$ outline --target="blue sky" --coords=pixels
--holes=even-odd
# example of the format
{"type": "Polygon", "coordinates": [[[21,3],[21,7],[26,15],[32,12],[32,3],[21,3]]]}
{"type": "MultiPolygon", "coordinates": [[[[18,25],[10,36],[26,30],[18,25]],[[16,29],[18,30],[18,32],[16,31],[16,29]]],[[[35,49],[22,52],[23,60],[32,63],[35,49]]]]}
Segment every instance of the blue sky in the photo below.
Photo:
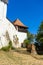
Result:
{"type": "Polygon", "coordinates": [[[22,23],[26,24],[25,25],[29,27],[29,31],[33,34],[36,34],[39,26],[40,24],[43,19],[43,0],[9,0],[7,12],[7,18],[13,22],[14,20],[18,18],[19,19],[23,22],[22,23]]]}

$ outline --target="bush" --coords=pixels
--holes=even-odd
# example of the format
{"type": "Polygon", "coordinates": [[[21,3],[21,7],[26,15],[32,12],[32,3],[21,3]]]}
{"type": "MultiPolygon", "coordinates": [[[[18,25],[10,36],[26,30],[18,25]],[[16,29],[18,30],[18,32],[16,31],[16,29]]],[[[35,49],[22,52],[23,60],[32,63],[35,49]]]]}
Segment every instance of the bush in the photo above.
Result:
{"type": "Polygon", "coordinates": [[[24,41],[25,46],[26,44],[27,52],[28,50],[31,54],[32,44],[30,44],[30,40],[26,39],[24,41]]]}
{"type": "Polygon", "coordinates": [[[9,46],[2,47],[1,50],[6,51],[10,51],[8,50],[12,49],[12,42],[10,41],[8,45],[9,46]]]}
{"type": "Polygon", "coordinates": [[[15,50],[17,48],[11,47],[12,50],[15,50]]]}
{"type": "Polygon", "coordinates": [[[12,48],[12,42],[10,40],[9,44],[9,48],[12,48]]]}
{"type": "Polygon", "coordinates": [[[29,44],[27,47],[27,52],[28,50],[31,54],[32,47],[32,44],[29,44]]]}
{"type": "Polygon", "coordinates": [[[9,46],[5,46],[7,47],[2,47],[1,50],[5,51],[9,51],[9,46]]]}
{"type": "Polygon", "coordinates": [[[30,40],[26,39],[25,38],[24,43],[27,47],[28,44],[30,44],[30,40]]]}

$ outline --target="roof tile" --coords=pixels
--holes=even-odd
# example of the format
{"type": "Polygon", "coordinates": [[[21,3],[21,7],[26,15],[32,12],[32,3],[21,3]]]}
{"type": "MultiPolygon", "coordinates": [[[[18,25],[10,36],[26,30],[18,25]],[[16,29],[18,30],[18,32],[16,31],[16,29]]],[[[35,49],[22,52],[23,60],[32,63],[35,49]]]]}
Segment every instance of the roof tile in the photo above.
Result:
{"type": "Polygon", "coordinates": [[[18,19],[16,19],[13,23],[13,24],[19,26],[26,27],[28,26],[26,26],[18,19]]]}

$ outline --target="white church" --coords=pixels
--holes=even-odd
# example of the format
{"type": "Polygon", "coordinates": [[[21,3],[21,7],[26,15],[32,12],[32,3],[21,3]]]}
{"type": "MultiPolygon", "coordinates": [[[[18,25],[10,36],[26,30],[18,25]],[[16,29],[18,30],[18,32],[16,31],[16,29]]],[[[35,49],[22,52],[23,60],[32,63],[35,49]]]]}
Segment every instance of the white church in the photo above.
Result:
{"type": "MultiPolygon", "coordinates": [[[[6,17],[6,13],[7,13],[7,4],[8,4],[8,0],[0,0],[0,48],[4,47],[4,46],[7,46],[9,42],[9,39],[8,38],[6,38],[6,32],[7,32],[7,34],[9,34],[9,37],[12,42],[12,45],[13,47],[18,48],[18,47],[21,47],[21,45],[26,38],[27,38],[27,29],[28,27],[25,26],[23,23],[21,23],[21,21],[18,19],[14,21],[12,24],[6,17]],[[17,36],[18,37],[18,41],[19,43],[17,44],[15,43],[15,37],[17,36]]],[[[8,37],[8,36],[7,36],[8,37]]]]}

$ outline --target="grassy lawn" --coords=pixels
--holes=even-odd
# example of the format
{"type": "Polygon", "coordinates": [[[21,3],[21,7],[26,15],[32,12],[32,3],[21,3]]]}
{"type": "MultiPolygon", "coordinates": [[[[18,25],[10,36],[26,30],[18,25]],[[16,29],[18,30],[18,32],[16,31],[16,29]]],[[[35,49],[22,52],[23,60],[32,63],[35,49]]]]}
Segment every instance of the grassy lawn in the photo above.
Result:
{"type": "Polygon", "coordinates": [[[9,52],[0,51],[0,65],[43,65],[43,55],[39,56],[41,55],[32,55],[27,52],[26,49],[21,48],[20,50],[20,48],[18,49],[9,51],[9,52]]]}

